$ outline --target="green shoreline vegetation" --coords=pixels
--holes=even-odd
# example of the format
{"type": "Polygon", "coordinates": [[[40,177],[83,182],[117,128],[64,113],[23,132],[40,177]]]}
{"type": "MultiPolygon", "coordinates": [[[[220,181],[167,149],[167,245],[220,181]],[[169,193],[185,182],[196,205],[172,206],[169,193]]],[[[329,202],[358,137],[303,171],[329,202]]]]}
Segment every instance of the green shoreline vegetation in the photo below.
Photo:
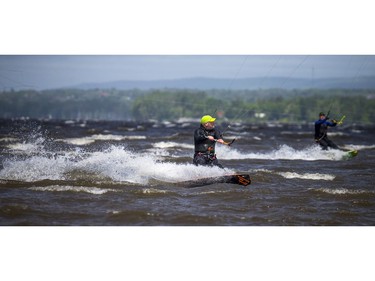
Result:
{"type": "Polygon", "coordinates": [[[175,90],[171,89],[155,90],[138,90],[96,89],[90,90],[68,89],[38,91],[30,90],[0,92],[0,118],[34,118],[88,120],[144,120],[173,121],[182,118],[199,118],[204,114],[216,115],[225,120],[254,123],[261,122],[304,123],[315,120],[319,112],[331,110],[331,118],[339,119],[346,114],[346,122],[361,124],[375,124],[375,89],[365,90],[337,89],[323,90],[316,89],[302,90],[283,90],[279,89],[257,90],[211,90],[207,91],[195,90],[175,90]]]}

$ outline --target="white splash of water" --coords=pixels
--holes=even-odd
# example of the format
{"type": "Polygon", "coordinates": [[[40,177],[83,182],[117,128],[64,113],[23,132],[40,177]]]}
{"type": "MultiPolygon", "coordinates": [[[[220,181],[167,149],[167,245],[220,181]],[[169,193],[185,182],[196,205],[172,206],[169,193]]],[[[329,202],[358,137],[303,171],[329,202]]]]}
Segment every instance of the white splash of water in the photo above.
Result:
{"type": "Polygon", "coordinates": [[[51,158],[43,156],[31,156],[30,158],[24,159],[10,159],[4,160],[3,165],[4,169],[0,170],[0,177],[3,179],[14,180],[31,181],[35,181],[47,179],[54,180],[59,180],[64,179],[64,173],[68,170],[72,163],[64,156],[59,156],[55,158],[51,158]]]}
{"type": "Polygon", "coordinates": [[[74,180],[76,176],[89,178],[91,175],[96,179],[98,178],[109,179],[116,182],[128,182],[138,184],[147,184],[150,179],[155,179],[168,182],[174,182],[188,180],[205,177],[218,176],[235,172],[228,169],[221,169],[217,167],[208,167],[196,166],[192,164],[178,164],[170,162],[163,162],[161,158],[150,153],[144,154],[130,151],[122,147],[113,145],[108,149],[91,153],[86,153],[79,150],[51,157],[46,155],[32,155],[26,159],[22,158],[7,159],[3,163],[3,168],[0,172],[0,178],[10,180],[37,181],[46,179],[55,180],[74,180]]]}

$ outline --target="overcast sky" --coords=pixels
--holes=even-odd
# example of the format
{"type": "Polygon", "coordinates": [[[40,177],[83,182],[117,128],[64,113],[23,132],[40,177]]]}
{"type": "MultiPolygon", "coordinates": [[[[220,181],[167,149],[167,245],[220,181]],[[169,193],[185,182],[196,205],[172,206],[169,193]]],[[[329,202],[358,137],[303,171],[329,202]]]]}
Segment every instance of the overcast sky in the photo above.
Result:
{"type": "Polygon", "coordinates": [[[59,56],[47,55],[24,56],[20,55],[2,55],[0,59],[0,90],[32,88],[38,90],[76,85],[82,83],[115,81],[122,80],[148,80],[171,79],[198,77],[223,78],[236,79],[250,77],[273,77],[277,76],[293,78],[315,78],[348,77],[353,78],[361,76],[375,76],[375,56],[353,55],[346,56],[342,55],[333,56],[315,55],[310,56],[300,55],[293,56],[289,55],[225,55],[221,56],[215,55],[188,55],[184,56],[172,55],[103,55],[63,55],[59,56]]]}

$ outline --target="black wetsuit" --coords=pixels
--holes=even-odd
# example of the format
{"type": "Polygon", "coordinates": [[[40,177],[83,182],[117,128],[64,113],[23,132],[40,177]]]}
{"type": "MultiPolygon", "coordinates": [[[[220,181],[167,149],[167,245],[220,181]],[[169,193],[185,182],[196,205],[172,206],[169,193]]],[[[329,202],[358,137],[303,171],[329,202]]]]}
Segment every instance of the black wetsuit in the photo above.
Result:
{"type": "Polygon", "coordinates": [[[207,137],[210,136],[217,140],[222,138],[221,134],[218,130],[214,129],[210,130],[205,129],[202,124],[198,129],[195,130],[194,135],[195,152],[193,162],[196,165],[214,165],[218,166],[222,168],[222,167],[218,162],[215,152],[215,146],[216,142],[208,139],[207,137]]]}
{"type": "Polygon", "coordinates": [[[334,149],[339,149],[339,147],[332,141],[327,137],[328,126],[333,127],[337,125],[337,123],[329,122],[328,119],[320,119],[315,122],[315,139],[317,143],[321,146],[323,150],[327,150],[329,146],[330,147],[334,149]]]}

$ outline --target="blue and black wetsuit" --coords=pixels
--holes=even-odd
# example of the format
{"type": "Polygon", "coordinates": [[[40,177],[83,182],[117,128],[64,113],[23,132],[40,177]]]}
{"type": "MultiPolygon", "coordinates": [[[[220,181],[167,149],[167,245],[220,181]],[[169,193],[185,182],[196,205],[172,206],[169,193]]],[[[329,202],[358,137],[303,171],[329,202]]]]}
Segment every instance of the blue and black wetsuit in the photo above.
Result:
{"type": "Polygon", "coordinates": [[[327,118],[325,119],[320,119],[315,122],[315,141],[321,146],[323,150],[327,150],[329,146],[330,147],[334,149],[339,149],[339,147],[329,139],[327,135],[328,127],[333,127],[337,125],[337,123],[335,122],[329,122],[327,118]]]}
{"type": "Polygon", "coordinates": [[[196,165],[213,165],[217,166],[222,167],[218,162],[215,152],[215,146],[216,142],[208,139],[207,137],[210,136],[214,137],[214,139],[218,139],[222,138],[221,134],[218,130],[214,129],[210,130],[205,129],[202,124],[198,129],[195,130],[194,135],[195,152],[193,162],[196,165]]]}

